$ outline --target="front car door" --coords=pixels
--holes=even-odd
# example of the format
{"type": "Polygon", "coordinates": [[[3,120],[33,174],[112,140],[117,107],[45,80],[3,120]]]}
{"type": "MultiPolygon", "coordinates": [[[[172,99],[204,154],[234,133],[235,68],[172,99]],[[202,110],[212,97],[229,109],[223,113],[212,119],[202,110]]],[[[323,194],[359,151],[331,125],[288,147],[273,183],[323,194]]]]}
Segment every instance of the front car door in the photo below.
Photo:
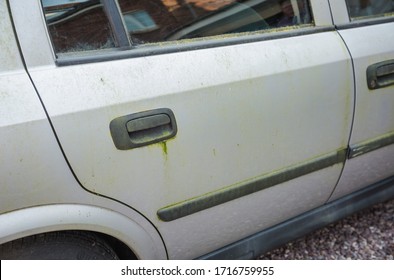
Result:
{"type": "Polygon", "coordinates": [[[356,96],[354,122],[349,147],[349,155],[340,181],[331,199],[333,200],[367,186],[386,179],[394,175],[394,33],[394,0],[383,0],[369,1],[363,5],[363,1],[347,0],[345,1],[330,1],[333,9],[335,22],[343,39],[351,54],[354,66],[356,96]]]}
{"type": "Polygon", "coordinates": [[[343,168],[353,115],[353,76],[351,60],[341,38],[334,29],[327,1],[287,1],[294,13],[288,19],[279,1],[264,0],[256,1],[68,1],[10,1],[17,32],[29,73],[41,97],[69,164],[82,186],[89,192],[116,200],[137,210],[155,225],[165,241],[170,258],[194,258],[324,204],[332,193],[343,168]]]}

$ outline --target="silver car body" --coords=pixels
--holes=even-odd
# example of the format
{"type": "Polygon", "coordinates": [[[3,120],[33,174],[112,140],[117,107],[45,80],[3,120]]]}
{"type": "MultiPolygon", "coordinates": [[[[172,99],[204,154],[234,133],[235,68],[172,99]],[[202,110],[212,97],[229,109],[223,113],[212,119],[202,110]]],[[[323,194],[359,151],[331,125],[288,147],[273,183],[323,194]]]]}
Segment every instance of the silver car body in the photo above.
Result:
{"type": "Polygon", "coordinates": [[[18,1],[0,1],[0,25],[2,33],[0,60],[1,109],[0,166],[2,182],[0,186],[0,243],[39,233],[66,230],[96,231],[116,238],[124,243],[141,259],[185,259],[196,258],[263,231],[309,211],[319,208],[394,175],[394,86],[368,89],[366,70],[370,65],[394,59],[394,17],[366,19],[364,25],[349,20],[344,1],[311,0],[314,25],[267,33],[208,39],[204,41],[178,43],[176,51],[172,46],[153,46],[146,49],[92,54],[92,60],[73,56],[56,57],[47,28],[40,0],[18,1]],[[177,136],[163,142],[127,150],[117,149],[111,136],[110,122],[122,116],[153,111],[168,107],[176,118],[177,136]]]}

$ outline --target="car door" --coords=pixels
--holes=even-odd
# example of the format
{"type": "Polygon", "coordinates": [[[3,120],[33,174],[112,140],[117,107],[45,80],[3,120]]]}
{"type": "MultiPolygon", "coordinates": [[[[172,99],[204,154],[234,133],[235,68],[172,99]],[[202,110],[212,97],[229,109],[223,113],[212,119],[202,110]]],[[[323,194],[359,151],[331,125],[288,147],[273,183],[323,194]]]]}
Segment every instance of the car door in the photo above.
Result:
{"type": "Polygon", "coordinates": [[[332,1],[332,7],[337,11],[342,11],[346,13],[334,13],[339,32],[347,46],[352,56],[354,65],[356,97],[354,122],[349,147],[349,158],[344,169],[343,175],[331,199],[333,200],[359,189],[388,178],[394,175],[394,38],[394,1],[390,0],[369,1],[368,5],[363,5],[358,1],[348,0],[346,1],[332,1]]]}
{"type": "Polygon", "coordinates": [[[292,26],[276,28],[280,18],[284,16],[278,1],[75,1],[58,1],[28,1],[10,1],[16,28],[29,73],[39,93],[71,169],[83,188],[92,193],[116,200],[137,210],[151,221],[160,232],[167,247],[170,258],[194,258],[324,204],[331,195],[343,167],[353,114],[353,76],[351,60],[347,50],[332,24],[328,2],[318,1],[290,1],[294,10],[292,26]],[[95,21],[85,21],[95,11],[95,21]]]}

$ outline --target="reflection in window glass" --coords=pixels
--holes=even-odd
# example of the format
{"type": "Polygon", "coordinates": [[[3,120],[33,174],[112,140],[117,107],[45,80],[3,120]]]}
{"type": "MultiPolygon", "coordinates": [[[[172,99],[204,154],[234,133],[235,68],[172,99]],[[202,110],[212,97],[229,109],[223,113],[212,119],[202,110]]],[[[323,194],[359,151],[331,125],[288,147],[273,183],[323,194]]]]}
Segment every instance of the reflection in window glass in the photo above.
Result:
{"type": "Polygon", "coordinates": [[[210,0],[118,0],[121,11],[132,41],[138,44],[197,38],[244,32],[252,32],[274,28],[312,23],[309,0],[210,0]]]}
{"type": "Polygon", "coordinates": [[[383,16],[386,14],[393,13],[394,11],[394,0],[346,0],[347,5],[349,14],[352,20],[353,19],[368,17],[372,17],[383,16]]]}
{"type": "Polygon", "coordinates": [[[148,32],[153,30],[157,28],[157,26],[154,21],[146,11],[137,11],[133,12],[127,13],[123,15],[126,26],[129,33],[132,34],[140,32],[148,32]]]}
{"type": "Polygon", "coordinates": [[[56,53],[78,52],[80,51],[95,50],[115,47],[115,43],[109,22],[104,10],[103,3],[99,0],[42,0],[46,20],[53,44],[56,53]]]}

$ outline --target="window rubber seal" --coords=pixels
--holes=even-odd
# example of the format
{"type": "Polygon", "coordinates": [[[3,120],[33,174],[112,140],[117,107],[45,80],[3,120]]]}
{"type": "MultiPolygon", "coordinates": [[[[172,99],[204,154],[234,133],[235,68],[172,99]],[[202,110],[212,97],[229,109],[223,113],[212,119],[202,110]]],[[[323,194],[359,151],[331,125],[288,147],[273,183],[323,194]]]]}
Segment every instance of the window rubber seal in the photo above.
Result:
{"type": "Polygon", "coordinates": [[[130,47],[126,49],[116,49],[98,53],[93,51],[92,54],[85,54],[82,56],[71,55],[63,56],[58,56],[55,62],[57,66],[67,66],[83,64],[104,62],[114,60],[126,59],[158,55],[198,50],[219,47],[251,43],[264,41],[302,36],[325,32],[336,31],[334,24],[329,26],[311,26],[299,28],[295,28],[290,30],[277,32],[257,32],[254,34],[247,34],[243,36],[226,37],[221,39],[213,38],[204,38],[191,42],[176,42],[172,44],[170,43],[145,45],[130,47]]]}

